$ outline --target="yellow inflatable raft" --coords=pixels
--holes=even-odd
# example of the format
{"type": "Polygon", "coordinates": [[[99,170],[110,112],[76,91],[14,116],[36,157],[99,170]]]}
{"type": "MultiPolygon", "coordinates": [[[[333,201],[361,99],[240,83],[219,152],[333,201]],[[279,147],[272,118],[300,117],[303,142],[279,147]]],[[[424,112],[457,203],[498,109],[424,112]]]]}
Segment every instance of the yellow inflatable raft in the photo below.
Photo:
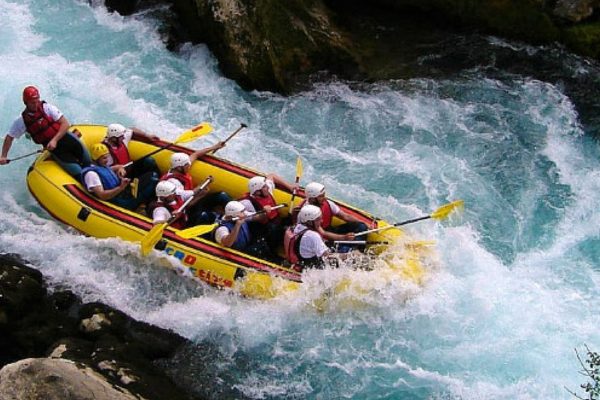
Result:
{"type": "MultiPolygon", "coordinates": [[[[43,208],[56,219],[89,236],[100,238],[116,237],[133,242],[139,242],[146,236],[153,226],[151,219],[144,214],[122,208],[91,195],[81,184],[62,169],[44,152],[37,158],[28,172],[27,181],[29,190],[43,208]]],[[[199,237],[185,239],[177,235],[178,230],[168,225],[155,249],[177,258],[185,269],[194,277],[215,286],[226,288],[234,288],[245,295],[263,298],[269,298],[298,288],[302,281],[302,274],[292,269],[250,256],[244,253],[221,246],[213,241],[199,237]]],[[[213,155],[208,155],[196,160],[191,170],[196,185],[210,175],[214,178],[209,191],[226,191],[233,198],[241,197],[247,190],[247,181],[260,172],[213,155]]],[[[418,249],[424,246],[410,244],[399,246],[405,254],[394,253],[390,279],[407,279],[418,283],[422,279],[424,270],[419,260],[418,249]]],[[[163,141],[150,142],[135,135],[129,145],[130,156],[135,160],[169,144],[163,141]]],[[[82,134],[82,139],[88,147],[102,140],[106,131],[106,126],[88,125],[72,126],[82,134]]],[[[334,200],[343,210],[371,226],[382,227],[388,224],[366,212],[334,200]]],[[[153,155],[161,171],[167,171],[171,153],[176,152],[193,153],[191,149],[175,144],[153,155]]],[[[369,234],[368,242],[406,241],[403,231],[391,227],[382,233],[378,232],[369,234]]],[[[291,193],[278,186],[273,193],[277,202],[287,204],[291,201],[291,193]]],[[[379,243],[378,248],[372,248],[370,252],[378,254],[386,253],[386,248],[379,243]]],[[[304,193],[301,189],[293,201],[297,206],[304,198],[304,193]]],[[[289,212],[286,207],[280,210],[283,217],[289,212]]],[[[334,220],[333,225],[339,224],[341,220],[334,220]]]]}

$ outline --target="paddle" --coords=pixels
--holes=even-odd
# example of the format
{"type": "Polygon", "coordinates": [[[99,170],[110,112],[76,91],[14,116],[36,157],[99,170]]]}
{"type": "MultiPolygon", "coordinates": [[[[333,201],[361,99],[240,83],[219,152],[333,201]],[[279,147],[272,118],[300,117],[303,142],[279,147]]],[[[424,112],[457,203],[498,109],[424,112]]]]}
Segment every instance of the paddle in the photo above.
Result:
{"type": "Polygon", "coordinates": [[[381,245],[386,245],[390,243],[387,241],[375,241],[355,240],[340,240],[338,241],[334,241],[333,243],[337,245],[338,244],[346,244],[367,245],[372,245],[376,244],[381,245]]]}
{"type": "Polygon", "coordinates": [[[458,200],[451,203],[442,206],[429,215],[408,220],[383,227],[364,231],[355,233],[355,237],[356,236],[377,232],[400,226],[405,225],[416,222],[431,218],[440,220],[446,218],[451,212],[457,208],[461,208],[465,205],[463,200],[458,200]]]}
{"type": "Polygon", "coordinates": [[[160,240],[162,238],[163,234],[165,228],[176,220],[179,216],[179,215],[195,197],[195,195],[204,189],[213,179],[210,175],[204,182],[195,189],[196,193],[185,201],[179,209],[175,211],[169,220],[165,222],[158,224],[154,225],[153,227],[146,235],[141,241],[141,255],[146,256],[160,240]]]}
{"type": "MultiPolygon", "coordinates": [[[[223,144],[225,144],[230,140],[239,132],[243,129],[247,127],[247,125],[243,123],[241,123],[239,128],[237,129],[231,134],[223,141],[223,144]]],[[[208,154],[215,154],[218,149],[216,150],[212,151],[208,154]]]]}
{"type": "Polygon", "coordinates": [[[29,157],[36,154],[42,153],[44,151],[41,149],[24,155],[23,155],[7,160],[7,163],[9,163],[13,161],[19,160],[24,158],[29,157]]]}
{"type": "MultiPolygon", "coordinates": [[[[185,239],[189,239],[195,237],[200,236],[209,232],[219,225],[219,223],[214,223],[207,225],[198,225],[187,229],[181,230],[176,232],[176,235],[185,239]]],[[[262,210],[257,212],[251,213],[244,218],[247,218],[256,215],[264,214],[266,210],[262,210]]],[[[272,211],[273,210],[285,207],[284,203],[276,206],[272,207],[272,211]]],[[[239,218],[235,217],[230,220],[237,221],[239,218]]]]}
{"type": "MultiPolygon", "coordinates": [[[[300,157],[297,158],[296,169],[295,184],[297,185],[302,176],[303,170],[302,162],[300,157]]],[[[296,189],[294,189],[292,193],[292,195],[288,209],[290,213],[291,213],[294,206],[294,201],[296,194],[296,189]]]]}
{"type": "Polygon", "coordinates": [[[124,165],[125,169],[133,164],[142,162],[145,159],[153,155],[174,145],[182,143],[186,143],[194,140],[209,133],[213,130],[212,126],[206,122],[202,122],[202,123],[184,132],[179,136],[172,142],[155,150],[144,156],[134,161],[132,161],[124,165]]]}

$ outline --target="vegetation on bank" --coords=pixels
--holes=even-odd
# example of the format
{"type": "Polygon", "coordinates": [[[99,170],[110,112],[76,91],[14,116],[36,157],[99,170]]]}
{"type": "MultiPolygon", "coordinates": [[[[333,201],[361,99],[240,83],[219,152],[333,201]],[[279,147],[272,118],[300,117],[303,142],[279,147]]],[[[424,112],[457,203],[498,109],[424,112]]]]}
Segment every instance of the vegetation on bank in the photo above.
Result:
{"type": "Polygon", "coordinates": [[[586,394],[586,397],[582,397],[575,392],[567,389],[572,395],[581,400],[600,400],[600,354],[594,351],[590,350],[588,346],[585,346],[586,352],[586,358],[584,361],[576,348],[575,351],[579,362],[582,368],[580,373],[587,378],[587,382],[580,385],[580,388],[584,390],[586,394]]]}

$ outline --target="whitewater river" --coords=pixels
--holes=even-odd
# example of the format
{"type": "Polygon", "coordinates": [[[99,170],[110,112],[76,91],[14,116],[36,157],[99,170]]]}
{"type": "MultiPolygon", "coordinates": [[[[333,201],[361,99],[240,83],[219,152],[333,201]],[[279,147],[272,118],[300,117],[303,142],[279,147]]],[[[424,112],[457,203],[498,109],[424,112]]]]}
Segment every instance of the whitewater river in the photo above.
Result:
{"type": "MultiPolygon", "coordinates": [[[[171,139],[201,121],[212,122],[215,132],[191,144],[198,149],[223,139],[243,122],[249,125],[219,155],[293,180],[298,155],[304,162],[303,184],[316,180],[326,183],[329,194],[393,222],[424,215],[453,200],[465,200],[464,214],[445,223],[425,221],[406,227],[415,238],[435,241],[435,254],[423,286],[417,287],[401,282],[381,286],[357,307],[332,302],[324,312],[310,306],[310,292],[328,279],[327,272],[311,280],[303,293],[282,300],[266,301],[250,300],[178,277],[160,265],[174,262],[156,255],[143,259],[134,244],[83,237],[53,220],[30,196],[24,180],[31,158],[0,167],[0,251],[20,253],[40,268],[55,288],[70,288],[87,301],[103,301],[139,319],[170,329],[213,350],[209,353],[190,350],[165,368],[201,396],[214,397],[234,393],[254,399],[302,398],[315,399],[571,399],[566,388],[577,391],[584,381],[574,349],[600,349],[600,169],[598,144],[586,135],[575,106],[558,85],[500,72],[492,79],[476,68],[447,79],[414,79],[359,86],[343,82],[324,84],[292,97],[244,91],[220,73],[215,59],[205,46],[187,46],[178,54],[168,52],[155,31],[155,23],[142,16],[125,19],[76,0],[0,0],[0,121],[2,135],[22,110],[21,91],[27,84],[38,84],[43,98],[59,106],[72,123],[124,123],[171,139]]],[[[13,157],[37,149],[30,140],[18,139],[10,152],[13,157]]],[[[585,65],[572,61],[575,74],[590,74],[585,65]]],[[[489,46],[507,46],[497,39],[489,46]]]]}

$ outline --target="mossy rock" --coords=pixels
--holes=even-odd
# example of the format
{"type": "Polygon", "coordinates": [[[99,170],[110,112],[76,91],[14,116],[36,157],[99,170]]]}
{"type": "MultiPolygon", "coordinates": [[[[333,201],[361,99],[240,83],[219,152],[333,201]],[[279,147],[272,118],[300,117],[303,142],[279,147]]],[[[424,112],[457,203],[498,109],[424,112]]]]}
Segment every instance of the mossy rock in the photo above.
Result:
{"type": "Polygon", "coordinates": [[[582,55],[592,57],[596,59],[600,58],[600,22],[594,22],[592,23],[586,23],[570,27],[564,30],[564,43],[573,51],[582,55]]]}

